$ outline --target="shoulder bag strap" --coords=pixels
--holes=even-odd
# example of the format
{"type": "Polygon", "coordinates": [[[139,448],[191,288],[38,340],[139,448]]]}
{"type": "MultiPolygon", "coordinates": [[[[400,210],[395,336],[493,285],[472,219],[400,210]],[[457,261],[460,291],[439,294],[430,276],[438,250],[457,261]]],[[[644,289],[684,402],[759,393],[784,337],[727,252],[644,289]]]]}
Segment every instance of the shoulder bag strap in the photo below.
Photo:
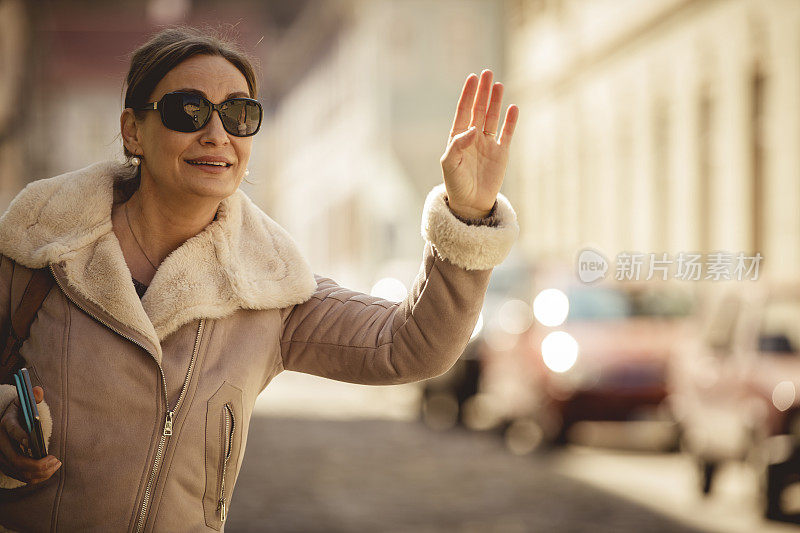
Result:
{"type": "Polygon", "coordinates": [[[33,274],[26,287],[19,305],[12,315],[7,328],[6,338],[0,337],[0,342],[4,343],[0,359],[0,383],[12,383],[11,375],[25,364],[24,360],[19,353],[20,348],[29,335],[31,325],[43,302],[55,282],[48,267],[33,270],[33,274]]]}

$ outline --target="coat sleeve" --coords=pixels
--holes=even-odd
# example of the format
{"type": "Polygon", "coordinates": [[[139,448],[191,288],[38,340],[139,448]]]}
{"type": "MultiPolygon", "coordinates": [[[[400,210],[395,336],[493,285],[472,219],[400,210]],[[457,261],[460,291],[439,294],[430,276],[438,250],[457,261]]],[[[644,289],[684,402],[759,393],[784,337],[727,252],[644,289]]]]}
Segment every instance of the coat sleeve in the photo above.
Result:
{"type": "Polygon", "coordinates": [[[492,224],[475,224],[458,219],[447,206],[444,183],[429,192],[423,211],[422,232],[425,243],[421,267],[405,300],[396,303],[340,287],[331,279],[317,276],[317,289],[309,300],[286,309],[282,321],[281,354],[284,368],[346,382],[375,385],[409,383],[443,374],[455,363],[469,340],[480,312],[492,269],[507,256],[519,232],[516,214],[507,199],[500,193],[491,216],[492,224]]]}

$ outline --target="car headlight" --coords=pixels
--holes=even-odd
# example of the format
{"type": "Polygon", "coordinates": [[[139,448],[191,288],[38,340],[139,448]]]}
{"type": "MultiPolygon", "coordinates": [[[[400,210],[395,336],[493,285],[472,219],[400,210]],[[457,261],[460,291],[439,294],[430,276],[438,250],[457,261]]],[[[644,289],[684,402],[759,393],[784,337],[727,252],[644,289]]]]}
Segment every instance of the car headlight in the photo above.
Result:
{"type": "Polygon", "coordinates": [[[552,327],[558,327],[564,322],[568,314],[569,308],[569,300],[565,293],[558,289],[552,288],[543,290],[535,297],[533,304],[533,309],[534,315],[539,322],[545,326],[552,327]]]}
{"type": "Polygon", "coordinates": [[[543,340],[541,346],[541,351],[544,363],[551,370],[555,372],[562,373],[567,371],[574,366],[577,360],[579,348],[577,341],[569,333],[562,331],[555,331],[547,335],[543,340]]]}

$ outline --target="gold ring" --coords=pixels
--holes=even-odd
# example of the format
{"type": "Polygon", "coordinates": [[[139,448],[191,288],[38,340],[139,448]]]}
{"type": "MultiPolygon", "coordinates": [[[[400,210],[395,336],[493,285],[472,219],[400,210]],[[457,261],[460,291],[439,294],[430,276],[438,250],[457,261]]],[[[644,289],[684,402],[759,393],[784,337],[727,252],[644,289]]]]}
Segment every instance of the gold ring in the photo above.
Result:
{"type": "Polygon", "coordinates": [[[492,133],[484,131],[483,132],[484,134],[494,136],[496,135],[496,133],[492,133]]]}

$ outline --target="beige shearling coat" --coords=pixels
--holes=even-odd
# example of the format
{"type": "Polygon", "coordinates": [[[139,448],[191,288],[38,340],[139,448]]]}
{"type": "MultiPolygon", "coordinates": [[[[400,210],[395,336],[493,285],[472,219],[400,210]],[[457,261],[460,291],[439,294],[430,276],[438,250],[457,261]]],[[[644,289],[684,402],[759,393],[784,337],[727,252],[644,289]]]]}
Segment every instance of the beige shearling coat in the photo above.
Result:
{"type": "MultiPolygon", "coordinates": [[[[118,162],[102,162],[77,171],[30,183],[14,200],[0,220],[0,323],[18,304],[32,268],[49,267],[56,281],[33,323],[30,337],[21,350],[34,382],[46,391],[42,410],[49,451],[64,463],[48,481],[30,486],[0,474],[0,525],[19,531],[180,531],[221,530],[244,454],[251,414],[257,395],[283,370],[299,371],[348,382],[374,385],[412,382],[443,374],[458,359],[476,323],[492,268],[504,260],[519,232],[515,212],[505,197],[498,195],[495,227],[462,223],[447,207],[443,183],[431,190],[423,208],[422,233],[425,243],[420,269],[406,300],[395,303],[342,288],[330,279],[315,275],[289,235],[239,190],[221,202],[216,219],[164,259],[143,298],[138,298],[110,219],[118,162]]],[[[17,394],[13,386],[0,385],[0,413],[17,394]]]]}

